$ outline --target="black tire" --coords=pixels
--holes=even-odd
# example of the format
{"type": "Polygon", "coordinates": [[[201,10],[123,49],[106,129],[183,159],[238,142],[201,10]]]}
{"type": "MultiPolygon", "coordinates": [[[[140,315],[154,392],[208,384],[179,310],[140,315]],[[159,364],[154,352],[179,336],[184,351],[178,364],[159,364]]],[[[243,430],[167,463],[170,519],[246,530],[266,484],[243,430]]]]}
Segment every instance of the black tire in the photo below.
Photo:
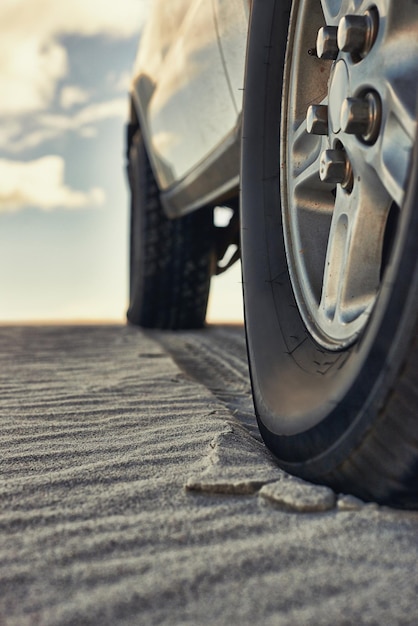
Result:
{"type": "Polygon", "coordinates": [[[211,276],[216,263],[214,237],[213,210],[205,208],[172,221],[166,217],[161,204],[159,190],[153,174],[139,128],[132,137],[129,151],[128,170],[131,192],[130,261],[130,301],[127,316],[129,322],[143,327],[165,329],[185,329],[204,327],[211,276]]]}
{"type": "Polygon", "coordinates": [[[417,331],[417,307],[418,275],[416,247],[418,236],[418,192],[417,187],[418,155],[415,141],[409,180],[397,224],[389,226],[394,230],[393,244],[382,277],[379,292],[368,323],[356,341],[338,351],[328,349],[315,340],[304,322],[295,295],[287,261],[280,189],[283,184],[283,169],[279,160],[282,89],[291,0],[253,1],[247,57],[243,129],[242,184],[242,254],[246,333],[255,407],[260,430],[265,442],[285,470],[309,480],[331,486],[338,492],[351,493],[363,499],[409,508],[418,507],[418,395],[416,381],[418,358],[417,331]]]}

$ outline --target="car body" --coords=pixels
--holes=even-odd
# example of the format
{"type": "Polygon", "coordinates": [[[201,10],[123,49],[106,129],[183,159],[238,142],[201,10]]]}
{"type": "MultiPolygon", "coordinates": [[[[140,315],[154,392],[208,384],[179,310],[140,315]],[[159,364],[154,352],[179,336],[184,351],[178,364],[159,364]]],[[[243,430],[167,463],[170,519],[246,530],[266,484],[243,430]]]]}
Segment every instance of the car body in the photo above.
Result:
{"type": "Polygon", "coordinates": [[[249,14],[249,0],[169,0],[154,0],[151,14],[144,31],[135,64],[131,92],[133,117],[138,116],[161,193],[162,202],[168,215],[175,217],[220,198],[237,194],[239,182],[241,118],[246,44],[249,14]]]}

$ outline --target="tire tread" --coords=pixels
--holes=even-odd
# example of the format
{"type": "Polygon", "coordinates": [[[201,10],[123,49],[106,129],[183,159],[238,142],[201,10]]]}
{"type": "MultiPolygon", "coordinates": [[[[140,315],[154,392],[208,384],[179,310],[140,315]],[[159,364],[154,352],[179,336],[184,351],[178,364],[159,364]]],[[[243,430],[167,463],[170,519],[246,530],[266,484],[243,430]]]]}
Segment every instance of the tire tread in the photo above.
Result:
{"type": "Polygon", "coordinates": [[[368,432],[359,446],[353,451],[339,468],[323,478],[331,485],[351,484],[358,495],[367,500],[373,499],[383,503],[391,503],[402,508],[409,508],[418,506],[418,424],[416,410],[418,403],[418,393],[415,382],[418,362],[417,345],[417,331],[404,366],[398,374],[384,406],[379,413],[373,426],[368,432]]]}
{"type": "Polygon", "coordinates": [[[204,208],[175,220],[168,219],[164,213],[160,198],[160,193],[139,131],[134,135],[129,153],[129,176],[131,187],[131,218],[130,303],[127,316],[129,322],[146,328],[175,329],[199,328],[204,326],[212,271],[214,264],[214,228],[211,208],[204,208]]]}

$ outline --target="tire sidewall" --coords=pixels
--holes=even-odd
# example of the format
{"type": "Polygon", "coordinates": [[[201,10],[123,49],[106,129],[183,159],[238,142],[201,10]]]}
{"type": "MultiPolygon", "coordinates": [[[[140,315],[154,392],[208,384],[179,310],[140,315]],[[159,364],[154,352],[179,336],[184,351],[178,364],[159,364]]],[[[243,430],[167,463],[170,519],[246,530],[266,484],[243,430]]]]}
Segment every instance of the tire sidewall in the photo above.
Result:
{"type": "Polygon", "coordinates": [[[288,272],[282,226],[280,191],[283,167],[280,161],[279,131],[284,64],[291,0],[266,0],[253,3],[248,44],[243,126],[241,183],[242,189],[242,257],[246,332],[255,406],[261,432],[265,441],[286,468],[303,476],[318,477],[330,471],[343,461],[349,449],[355,448],[377,419],[405,358],[410,336],[415,326],[417,299],[416,238],[417,230],[417,153],[414,154],[409,186],[391,262],[385,274],[378,299],[365,332],[356,344],[343,352],[328,352],[314,342],[299,315],[288,272]]]}

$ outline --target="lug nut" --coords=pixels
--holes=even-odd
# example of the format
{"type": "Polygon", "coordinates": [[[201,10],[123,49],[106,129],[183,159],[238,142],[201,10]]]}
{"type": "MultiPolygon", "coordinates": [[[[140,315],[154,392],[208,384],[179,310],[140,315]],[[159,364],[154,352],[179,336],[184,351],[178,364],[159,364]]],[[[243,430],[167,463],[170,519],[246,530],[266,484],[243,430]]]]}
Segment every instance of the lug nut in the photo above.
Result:
{"type": "Polygon", "coordinates": [[[358,55],[363,55],[369,51],[373,44],[377,34],[378,23],[378,19],[374,12],[368,12],[363,15],[348,15],[342,18],[339,23],[337,37],[337,44],[339,49],[344,52],[348,52],[355,56],[358,55]]]}
{"type": "Polygon", "coordinates": [[[328,135],[328,107],[325,105],[312,105],[308,108],[306,120],[307,131],[309,134],[320,135],[328,135]]]}
{"type": "Polygon", "coordinates": [[[320,159],[320,177],[322,182],[336,184],[340,184],[345,188],[349,187],[352,176],[351,166],[343,150],[334,150],[328,149],[323,152],[320,159]]]}
{"type": "Polygon", "coordinates": [[[360,137],[370,144],[375,141],[379,133],[381,118],[381,106],[379,97],[370,91],[364,98],[348,98],[342,103],[340,122],[342,131],[348,134],[353,134],[360,137]]]}
{"type": "Polygon", "coordinates": [[[316,49],[318,58],[325,60],[336,60],[339,51],[337,43],[337,33],[338,29],[334,26],[326,26],[319,29],[317,37],[316,45],[316,49]]]}
{"type": "Polygon", "coordinates": [[[357,98],[348,98],[342,103],[340,123],[342,131],[349,134],[362,135],[363,133],[367,133],[370,123],[370,113],[368,101],[357,98]]]}

